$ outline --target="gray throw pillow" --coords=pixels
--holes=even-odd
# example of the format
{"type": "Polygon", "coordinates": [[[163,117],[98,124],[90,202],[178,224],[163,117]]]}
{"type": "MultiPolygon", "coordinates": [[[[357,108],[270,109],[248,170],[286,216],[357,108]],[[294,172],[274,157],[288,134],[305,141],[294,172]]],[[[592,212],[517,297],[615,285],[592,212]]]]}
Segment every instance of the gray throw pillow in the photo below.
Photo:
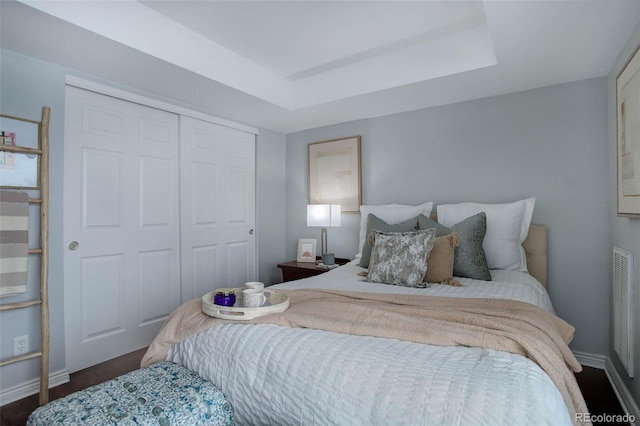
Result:
{"type": "Polygon", "coordinates": [[[483,242],[486,231],[486,215],[483,211],[454,225],[450,228],[438,223],[423,215],[418,216],[418,225],[419,229],[425,229],[436,228],[436,237],[447,235],[454,231],[458,233],[459,237],[459,246],[455,248],[453,276],[464,277],[486,281],[491,281],[491,277],[483,246],[483,242]]]}
{"type": "Polygon", "coordinates": [[[369,213],[367,217],[367,225],[365,237],[365,240],[362,251],[362,256],[359,263],[360,267],[368,268],[370,260],[372,245],[370,236],[373,230],[384,232],[409,232],[418,230],[417,223],[417,217],[408,220],[400,223],[391,225],[371,213],[369,213]]]}
{"type": "Polygon", "coordinates": [[[374,231],[374,241],[367,278],[367,282],[373,282],[398,285],[410,287],[427,287],[428,283],[422,282],[427,269],[427,258],[432,248],[435,237],[435,229],[428,229],[411,232],[397,232],[385,233],[374,231]]]}

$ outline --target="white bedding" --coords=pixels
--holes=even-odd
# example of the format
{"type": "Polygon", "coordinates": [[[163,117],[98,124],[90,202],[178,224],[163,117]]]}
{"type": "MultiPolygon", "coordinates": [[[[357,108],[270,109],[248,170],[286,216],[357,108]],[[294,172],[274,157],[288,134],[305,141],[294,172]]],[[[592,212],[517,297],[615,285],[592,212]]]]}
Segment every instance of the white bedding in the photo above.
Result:
{"type": "MultiPolygon", "coordinates": [[[[468,425],[559,425],[572,424],[567,409],[559,392],[549,377],[533,362],[523,356],[485,349],[462,347],[440,347],[390,339],[348,335],[310,329],[292,328],[269,324],[247,325],[239,323],[220,325],[197,334],[172,347],[166,358],[184,365],[220,387],[233,407],[237,424],[258,425],[468,425]]],[[[521,272],[492,271],[493,283],[462,279],[463,288],[433,284],[429,289],[416,289],[363,282],[357,273],[363,270],[352,263],[315,277],[273,286],[280,289],[317,288],[372,292],[396,292],[453,297],[492,298],[521,300],[553,311],[548,295],[536,280],[521,272]]]]}
{"type": "Polygon", "coordinates": [[[212,328],[186,340],[171,349],[168,358],[185,366],[220,387],[234,409],[234,419],[240,425],[571,425],[563,399],[548,376],[533,362],[521,356],[484,349],[457,347],[438,347],[396,340],[338,334],[324,331],[285,327],[267,324],[253,325],[227,324],[212,328]]]}
{"type": "Polygon", "coordinates": [[[455,277],[463,284],[463,288],[440,284],[433,284],[428,288],[414,288],[366,282],[358,273],[367,270],[358,266],[355,260],[343,266],[311,278],[287,282],[269,287],[273,289],[300,289],[304,288],[383,293],[395,293],[449,297],[507,299],[530,303],[548,311],[555,313],[547,292],[537,280],[527,273],[515,271],[497,270],[491,270],[492,282],[455,277]]]}

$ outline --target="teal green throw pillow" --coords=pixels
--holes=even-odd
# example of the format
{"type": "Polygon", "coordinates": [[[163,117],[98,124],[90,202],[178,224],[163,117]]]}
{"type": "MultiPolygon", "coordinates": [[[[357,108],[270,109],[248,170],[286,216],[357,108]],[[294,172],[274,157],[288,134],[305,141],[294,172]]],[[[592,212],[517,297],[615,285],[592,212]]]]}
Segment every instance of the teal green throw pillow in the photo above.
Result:
{"type": "Polygon", "coordinates": [[[366,268],[370,267],[369,266],[372,249],[372,242],[370,236],[372,231],[389,232],[409,232],[417,230],[417,217],[400,223],[391,225],[371,213],[369,213],[367,217],[367,225],[365,237],[365,240],[362,251],[362,256],[360,260],[359,266],[366,268]]]}
{"type": "Polygon", "coordinates": [[[483,211],[456,224],[449,228],[423,215],[419,215],[418,220],[418,226],[419,230],[432,228],[436,228],[436,237],[440,237],[448,234],[454,231],[458,233],[460,242],[459,246],[455,248],[453,274],[455,276],[487,281],[491,281],[491,277],[484,250],[482,245],[486,231],[486,215],[483,211]]]}

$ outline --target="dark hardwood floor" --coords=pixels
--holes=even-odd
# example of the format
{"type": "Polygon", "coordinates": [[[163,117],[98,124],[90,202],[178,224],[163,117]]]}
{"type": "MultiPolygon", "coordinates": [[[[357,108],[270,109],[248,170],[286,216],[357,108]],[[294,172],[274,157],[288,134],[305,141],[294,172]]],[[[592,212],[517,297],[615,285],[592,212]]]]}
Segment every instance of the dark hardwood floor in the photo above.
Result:
{"type": "MultiPolygon", "coordinates": [[[[610,415],[614,416],[618,415],[622,416],[625,414],[613,389],[611,384],[608,379],[604,370],[588,367],[583,367],[583,371],[575,375],[590,412],[593,415],[610,415]]],[[[601,422],[593,422],[594,425],[629,424],[627,423],[601,422]]]]}
{"type": "MultiPolygon", "coordinates": [[[[140,361],[146,350],[144,348],[75,373],[70,375],[70,382],[50,389],[50,400],[54,400],[65,396],[71,393],[105,381],[139,368],[140,361]]],[[[604,414],[613,415],[624,414],[616,396],[603,370],[588,367],[584,367],[583,372],[576,374],[577,380],[592,415],[604,414]]],[[[38,395],[33,395],[21,400],[0,407],[0,425],[5,426],[24,426],[30,413],[38,407],[38,395]]],[[[603,422],[593,424],[616,424],[603,422]]]]}

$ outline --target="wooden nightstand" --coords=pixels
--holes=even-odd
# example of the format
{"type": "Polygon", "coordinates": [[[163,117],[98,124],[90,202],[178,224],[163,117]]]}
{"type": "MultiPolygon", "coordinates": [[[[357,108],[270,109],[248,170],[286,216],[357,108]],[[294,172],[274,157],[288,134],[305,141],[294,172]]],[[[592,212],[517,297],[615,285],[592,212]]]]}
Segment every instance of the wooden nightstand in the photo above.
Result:
{"type": "MultiPolygon", "coordinates": [[[[279,264],[276,266],[282,270],[283,282],[291,281],[321,274],[331,270],[317,267],[315,263],[307,262],[305,263],[301,262],[291,261],[279,264]]],[[[350,259],[336,258],[335,263],[339,265],[343,265],[349,262],[350,259]]]]}

